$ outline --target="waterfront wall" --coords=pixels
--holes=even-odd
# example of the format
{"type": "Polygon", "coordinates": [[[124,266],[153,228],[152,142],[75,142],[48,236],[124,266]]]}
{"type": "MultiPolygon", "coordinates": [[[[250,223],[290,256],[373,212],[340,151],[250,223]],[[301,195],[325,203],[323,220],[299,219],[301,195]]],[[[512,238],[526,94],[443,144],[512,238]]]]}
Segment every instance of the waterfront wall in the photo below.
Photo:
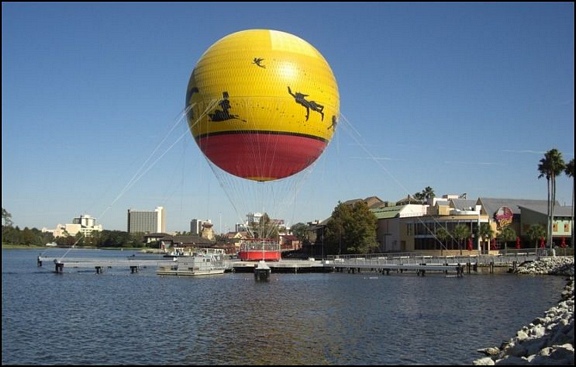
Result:
{"type": "Polygon", "coordinates": [[[523,264],[517,268],[516,273],[521,274],[566,276],[567,284],[561,295],[561,299],[557,305],[546,311],[543,317],[538,317],[518,331],[514,337],[504,342],[498,347],[487,347],[478,351],[488,356],[473,361],[473,365],[573,365],[574,361],[574,257],[562,256],[560,257],[547,257],[531,262],[523,264]]]}

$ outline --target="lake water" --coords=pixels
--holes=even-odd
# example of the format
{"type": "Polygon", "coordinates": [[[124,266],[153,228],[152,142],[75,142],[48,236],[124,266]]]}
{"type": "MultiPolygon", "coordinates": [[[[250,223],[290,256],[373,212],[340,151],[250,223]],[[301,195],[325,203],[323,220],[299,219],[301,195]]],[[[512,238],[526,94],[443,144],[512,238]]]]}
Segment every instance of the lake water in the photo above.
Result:
{"type": "MultiPolygon", "coordinates": [[[[466,274],[462,279],[434,273],[421,278],[414,273],[383,275],[375,273],[349,273],[272,274],[270,282],[256,282],[252,274],[229,273],[207,277],[183,277],[157,276],[153,267],[131,274],[129,269],[106,269],[99,275],[92,269],[65,269],[63,274],[55,274],[53,263],[38,268],[35,261],[41,250],[31,250],[2,250],[2,364],[143,364],[147,365],[214,364],[284,365],[451,364],[464,365],[484,356],[477,349],[498,345],[558,302],[566,281],[563,277],[502,274],[466,274]]],[[[122,258],[132,255],[135,251],[73,250],[66,255],[72,257],[104,256],[122,258]]],[[[66,250],[50,249],[43,256],[59,256],[66,250]]]]}

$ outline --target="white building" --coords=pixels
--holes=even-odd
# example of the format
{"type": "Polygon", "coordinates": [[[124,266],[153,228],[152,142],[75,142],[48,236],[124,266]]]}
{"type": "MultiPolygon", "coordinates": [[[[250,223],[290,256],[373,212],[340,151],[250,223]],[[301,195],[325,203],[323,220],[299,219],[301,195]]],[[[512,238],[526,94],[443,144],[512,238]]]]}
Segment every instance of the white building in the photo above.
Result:
{"type": "Polygon", "coordinates": [[[50,230],[45,228],[42,229],[42,232],[51,232],[54,237],[61,237],[74,236],[78,233],[80,233],[85,237],[90,237],[93,231],[101,232],[103,229],[102,225],[96,225],[96,218],[91,217],[90,215],[84,214],[79,217],[73,218],[72,223],[64,224],[58,224],[54,230],[50,230]]]}

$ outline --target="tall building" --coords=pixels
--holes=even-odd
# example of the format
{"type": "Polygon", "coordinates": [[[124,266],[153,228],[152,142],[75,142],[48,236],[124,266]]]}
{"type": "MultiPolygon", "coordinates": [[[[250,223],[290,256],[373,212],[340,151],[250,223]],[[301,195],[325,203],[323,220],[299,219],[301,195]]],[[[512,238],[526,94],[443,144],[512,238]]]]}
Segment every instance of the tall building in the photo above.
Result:
{"type": "Polygon", "coordinates": [[[205,222],[211,224],[211,220],[206,220],[192,219],[190,223],[190,230],[191,234],[196,235],[201,235],[203,230],[203,226],[205,222]]]}
{"type": "Polygon", "coordinates": [[[127,229],[128,233],[164,233],[166,229],[165,211],[163,207],[158,207],[153,211],[138,211],[129,209],[127,219],[128,228],[127,229]]]}
{"type": "Polygon", "coordinates": [[[192,219],[190,223],[190,230],[191,234],[195,235],[199,235],[201,230],[201,225],[202,221],[197,219],[192,219]]]}

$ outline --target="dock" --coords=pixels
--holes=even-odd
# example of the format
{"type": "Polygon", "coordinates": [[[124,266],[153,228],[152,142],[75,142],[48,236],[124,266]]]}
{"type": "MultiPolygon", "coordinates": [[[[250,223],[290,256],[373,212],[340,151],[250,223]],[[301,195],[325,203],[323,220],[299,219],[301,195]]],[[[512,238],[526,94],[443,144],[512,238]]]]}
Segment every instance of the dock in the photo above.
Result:
{"type": "Polygon", "coordinates": [[[418,275],[423,276],[427,273],[436,272],[447,274],[452,273],[459,277],[465,274],[480,273],[499,273],[513,271],[521,264],[528,261],[533,261],[541,256],[535,252],[515,252],[504,255],[469,255],[431,256],[406,253],[400,254],[391,254],[384,256],[380,254],[371,254],[363,256],[354,255],[332,256],[326,261],[331,263],[337,272],[347,272],[351,273],[371,271],[388,275],[392,272],[400,273],[409,272],[414,272],[418,275]]]}
{"type": "MultiPolygon", "coordinates": [[[[324,261],[308,260],[282,259],[279,261],[267,261],[266,263],[270,268],[272,273],[290,273],[294,274],[301,273],[316,273],[331,272],[333,271],[332,267],[327,267],[324,261]]],[[[257,261],[236,261],[231,262],[231,266],[234,270],[234,272],[244,273],[253,272],[258,263],[257,261]]]]}
{"type": "Polygon", "coordinates": [[[40,267],[49,264],[53,265],[55,273],[62,273],[65,267],[74,269],[83,268],[91,268],[95,269],[96,273],[102,273],[104,269],[119,268],[129,269],[132,273],[136,273],[143,268],[155,268],[161,266],[169,266],[174,263],[174,258],[156,259],[140,259],[136,257],[132,258],[128,257],[124,259],[116,258],[78,258],[56,257],[50,257],[38,256],[37,261],[37,266],[40,267]]]}
{"type": "MultiPolygon", "coordinates": [[[[350,273],[375,272],[387,275],[393,274],[414,273],[420,277],[432,273],[452,274],[461,278],[464,274],[483,273],[508,272],[524,262],[536,260],[539,256],[535,253],[516,253],[508,256],[480,255],[456,256],[431,256],[405,255],[397,256],[377,254],[360,256],[358,255],[332,256],[322,260],[311,258],[306,260],[288,259],[266,262],[272,273],[312,273],[345,272],[350,273]]],[[[125,269],[135,273],[144,268],[157,268],[161,266],[169,266],[174,263],[175,258],[165,258],[151,259],[132,256],[124,258],[75,258],[38,256],[37,263],[39,267],[50,264],[56,273],[63,273],[64,269],[94,269],[97,274],[103,273],[105,269],[125,269]]],[[[227,272],[253,273],[258,262],[229,259],[225,261],[227,272]]]]}

